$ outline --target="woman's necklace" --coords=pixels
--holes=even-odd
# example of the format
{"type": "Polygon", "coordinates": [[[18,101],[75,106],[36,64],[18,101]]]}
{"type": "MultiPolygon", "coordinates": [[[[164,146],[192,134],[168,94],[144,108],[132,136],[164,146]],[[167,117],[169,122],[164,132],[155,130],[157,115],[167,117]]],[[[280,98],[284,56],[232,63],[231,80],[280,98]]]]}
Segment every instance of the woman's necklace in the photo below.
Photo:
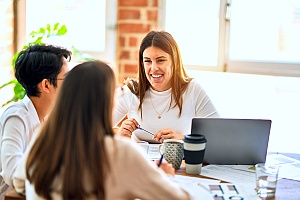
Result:
{"type": "Polygon", "coordinates": [[[149,91],[149,95],[152,106],[154,109],[158,116],[157,115],[158,119],[161,119],[161,115],[163,114],[169,103],[169,100],[162,112],[160,113],[157,111],[152,101],[151,96],[150,89],[149,91]]]}

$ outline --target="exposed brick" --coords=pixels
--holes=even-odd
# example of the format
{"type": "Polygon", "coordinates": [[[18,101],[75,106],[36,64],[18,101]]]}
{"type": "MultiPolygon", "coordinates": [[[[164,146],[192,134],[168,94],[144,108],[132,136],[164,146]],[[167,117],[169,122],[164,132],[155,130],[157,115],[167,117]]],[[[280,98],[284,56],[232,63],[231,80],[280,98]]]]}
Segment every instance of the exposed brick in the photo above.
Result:
{"type": "Polygon", "coordinates": [[[123,51],[125,50],[121,51],[119,55],[119,59],[129,59],[130,57],[130,52],[128,51],[123,51]]]}
{"type": "Polygon", "coordinates": [[[149,24],[131,24],[133,23],[127,24],[128,23],[123,23],[118,25],[118,29],[120,33],[146,33],[150,31],[151,27],[149,24]]]}
{"type": "Polygon", "coordinates": [[[147,13],[147,19],[151,21],[157,21],[157,16],[158,14],[156,10],[155,11],[153,10],[149,11],[147,13]]]}
{"type": "Polygon", "coordinates": [[[118,5],[121,6],[128,6],[132,7],[136,6],[140,7],[144,6],[148,6],[148,0],[119,0],[118,3],[119,1],[118,5]]]}
{"type": "Polygon", "coordinates": [[[159,0],[118,0],[118,23],[117,32],[119,43],[117,48],[119,52],[117,57],[119,66],[119,76],[118,80],[122,80],[128,77],[135,77],[138,70],[138,52],[140,43],[142,39],[150,30],[157,28],[158,22],[158,8],[159,0]],[[129,54],[127,59],[127,53],[122,52],[125,50],[129,54]]]}
{"type": "Polygon", "coordinates": [[[136,74],[138,71],[138,66],[133,64],[125,64],[124,67],[125,74],[126,73],[136,74]]]}
{"type": "Polygon", "coordinates": [[[140,19],[140,11],[138,10],[128,10],[120,9],[118,13],[118,19],[140,19]]]}
{"type": "Polygon", "coordinates": [[[152,4],[151,5],[155,7],[158,7],[158,0],[151,0],[152,4]]]}
{"type": "Polygon", "coordinates": [[[133,46],[134,47],[138,46],[138,39],[135,37],[130,37],[129,42],[129,46],[132,47],[133,46]]]}
{"type": "Polygon", "coordinates": [[[124,47],[125,45],[125,43],[126,39],[124,37],[120,36],[119,39],[119,47],[124,47]]]}

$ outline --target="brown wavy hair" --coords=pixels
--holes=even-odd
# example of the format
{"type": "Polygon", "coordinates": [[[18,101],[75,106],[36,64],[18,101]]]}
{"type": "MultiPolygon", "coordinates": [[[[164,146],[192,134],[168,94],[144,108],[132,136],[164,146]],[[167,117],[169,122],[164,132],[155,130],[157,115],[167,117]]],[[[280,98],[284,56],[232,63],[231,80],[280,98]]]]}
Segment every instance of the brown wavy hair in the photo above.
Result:
{"type": "Polygon", "coordinates": [[[100,199],[105,199],[105,189],[104,187],[106,175],[109,170],[109,164],[104,142],[105,136],[113,137],[112,122],[112,114],[115,85],[115,77],[112,69],[105,63],[98,61],[90,61],[78,65],[71,70],[67,75],[63,83],[54,108],[48,119],[43,126],[36,141],[31,150],[26,165],[26,171],[28,179],[34,185],[36,193],[46,199],[51,199],[51,195],[53,184],[56,179],[60,181],[62,186],[61,191],[63,199],[85,199],[89,196],[93,195],[100,199]],[[86,191],[86,180],[88,180],[92,190],[86,191]]]}
{"type": "Polygon", "coordinates": [[[189,83],[192,79],[187,74],[184,68],[182,61],[180,50],[175,40],[169,32],[163,31],[150,31],[144,38],[141,43],[139,50],[139,60],[138,77],[137,79],[129,78],[123,83],[128,86],[132,93],[138,96],[140,100],[139,107],[140,112],[141,110],[141,118],[142,116],[142,106],[146,91],[150,88],[151,85],[146,76],[143,64],[143,53],[146,48],[151,47],[155,47],[159,48],[167,53],[171,56],[172,62],[172,68],[173,75],[171,79],[172,93],[171,100],[169,108],[170,108],[174,99],[175,103],[173,107],[178,106],[179,110],[178,118],[180,117],[182,112],[182,103],[183,105],[182,95],[185,91],[189,83]]]}

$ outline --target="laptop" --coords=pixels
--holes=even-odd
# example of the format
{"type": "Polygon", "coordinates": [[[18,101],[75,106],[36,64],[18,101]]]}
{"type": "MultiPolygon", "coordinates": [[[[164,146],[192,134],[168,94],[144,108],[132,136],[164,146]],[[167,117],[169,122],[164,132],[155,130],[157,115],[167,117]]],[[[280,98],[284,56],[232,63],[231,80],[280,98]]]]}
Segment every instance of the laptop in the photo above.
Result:
{"type": "Polygon", "coordinates": [[[203,163],[210,164],[233,165],[253,165],[257,163],[264,163],[266,159],[268,145],[271,126],[271,120],[265,119],[244,119],[222,118],[193,118],[192,123],[191,134],[196,135],[201,134],[205,136],[207,140],[203,163]]]}

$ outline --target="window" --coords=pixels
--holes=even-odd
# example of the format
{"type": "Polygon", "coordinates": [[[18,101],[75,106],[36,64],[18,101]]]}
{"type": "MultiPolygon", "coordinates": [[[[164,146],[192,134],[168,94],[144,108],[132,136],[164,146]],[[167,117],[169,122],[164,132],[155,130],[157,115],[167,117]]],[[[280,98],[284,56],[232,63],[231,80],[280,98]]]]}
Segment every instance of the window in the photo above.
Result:
{"type": "Polygon", "coordinates": [[[263,74],[269,73],[283,75],[300,76],[300,41],[299,37],[300,33],[300,0],[250,0],[233,0],[231,6],[230,33],[230,42],[229,51],[228,70],[237,71],[243,70],[250,72],[257,72],[263,74]]]}
{"type": "Polygon", "coordinates": [[[300,76],[300,41],[299,37],[300,33],[300,0],[211,0],[188,0],[184,1],[176,0],[164,0],[165,12],[163,16],[165,21],[164,27],[167,31],[171,32],[177,41],[182,53],[183,61],[188,68],[222,71],[252,73],[294,76],[300,76]]]}
{"type": "Polygon", "coordinates": [[[211,70],[221,70],[223,64],[221,56],[224,54],[219,52],[219,48],[224,49],[218,46],[223,42],[219,35],[220,25],[220,20],[219,16],[220,10],[220,0],[189,0],[185,1],[179,0],[166,0],[165,7],[165,30],[171,33],[178,44],[181,51],[184,64],[190,67],[197,66],[205,67],[211,70]]]}
{"type": "Polygon", "coordinates": [[[66,47],[69,49],[73,46],[81,52],[90,55],[95,58],[114,64],[115,60],[115,42],[116,6],[116,2],[109,0],[61,0],[43,1],[43,3],[39,0],[26,0],[24,4],[21,0],[18,6],[19,12],[19,30],[20,34],[19,47],[23,46],[27,37],[31,31],[36,30],[41,27],[45,27],[47,23],[53,25],[58,22],[62,25],[66,25],[68,30],[67,34],[61,37],[50,37],[48,43],[55,44],[66,47]],[[22,24],[26,24],[26,26],[22,26],[22,24]]]}

